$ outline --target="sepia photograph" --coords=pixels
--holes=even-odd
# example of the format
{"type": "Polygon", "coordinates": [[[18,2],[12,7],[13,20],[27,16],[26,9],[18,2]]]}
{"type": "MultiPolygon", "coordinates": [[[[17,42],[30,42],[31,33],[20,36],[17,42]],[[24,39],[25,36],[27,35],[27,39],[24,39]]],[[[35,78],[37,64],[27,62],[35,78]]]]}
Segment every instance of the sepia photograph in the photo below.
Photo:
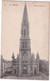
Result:
{"type": "Polygon", "coordinates": [[[6,0],[2,0],[2,16],[1,33],[1,60],[0,65],[1,63],[0,72],[0,78],[3,79],[13,79],[22,80],[20,79],[29,80],[49,80],[49,29],[50,7],[50,2],[42,2],[38,1],[40,2],[30,1],[14,1],[6,0]]]}

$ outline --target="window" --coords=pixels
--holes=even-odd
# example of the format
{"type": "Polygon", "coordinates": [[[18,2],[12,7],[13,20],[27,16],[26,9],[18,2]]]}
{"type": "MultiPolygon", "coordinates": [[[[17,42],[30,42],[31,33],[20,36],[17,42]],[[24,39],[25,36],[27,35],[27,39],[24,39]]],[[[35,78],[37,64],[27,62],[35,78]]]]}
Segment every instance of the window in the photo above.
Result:
{"type": "Polygon", "coordinates": [[[24,29],[24,37],[26,37],[26,29],[24,29]]]}

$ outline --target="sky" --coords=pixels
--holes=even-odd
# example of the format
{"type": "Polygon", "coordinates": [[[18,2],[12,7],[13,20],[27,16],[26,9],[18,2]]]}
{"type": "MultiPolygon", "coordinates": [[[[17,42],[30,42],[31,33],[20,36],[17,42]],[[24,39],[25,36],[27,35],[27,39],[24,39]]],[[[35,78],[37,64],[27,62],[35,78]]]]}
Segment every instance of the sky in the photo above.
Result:
{"type": "Polygon", "coordinates": [[[21,26],[23,15],[24,8],[25,4],[26,3],[28,16],[29,26],[29,32],[30,40],[31,44],[30,42],[31,50],[31,54],[32,52],[35,56],[35,59],[38,51],[40,58],[40,59],[47,60],[49,60],[49,49],[48,42],[49,44],[48,38],[49,30],[48,32],[49,28],[49,4],[46,2],[20,2],[15,1],[11,2],[12,1],[5,1],[7,0],[3,1],[2,6],[2,23],[1,38],[1,54],[2,54],[4,59],[8,60],[12,60],[12,54],[14,51],[15,59],[19,53],[20,42],[21,32],[21,26]]]}

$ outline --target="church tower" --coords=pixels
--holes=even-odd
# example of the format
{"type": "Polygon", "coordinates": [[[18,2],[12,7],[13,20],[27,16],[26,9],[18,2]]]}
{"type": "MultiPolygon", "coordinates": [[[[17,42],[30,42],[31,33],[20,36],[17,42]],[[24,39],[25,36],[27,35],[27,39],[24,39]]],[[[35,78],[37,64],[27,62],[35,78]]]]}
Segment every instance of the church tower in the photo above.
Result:
{"type": "Polygon", "coordinates": [[[23,16],[21,27],[21,35],[20,42],[19,55],[19,75],[30,75],[30,71],[31,69],[30,65],[31,55],[31,49],[30,44],[29,31],[29,24],[28,20],[27,9],[26,4],[25,4],[23,16]]]}

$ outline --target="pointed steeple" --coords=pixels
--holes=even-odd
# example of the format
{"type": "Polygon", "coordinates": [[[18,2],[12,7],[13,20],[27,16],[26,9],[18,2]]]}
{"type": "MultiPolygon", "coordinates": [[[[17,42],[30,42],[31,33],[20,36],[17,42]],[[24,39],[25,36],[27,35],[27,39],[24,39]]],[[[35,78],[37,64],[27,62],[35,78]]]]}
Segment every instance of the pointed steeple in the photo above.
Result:
{"type": "Polygon", "coordinates": [[[13,51],[12,58],[13,59],[15,59],[14,53],[13,51]]]}
{"type": "Polygon", "coordinates": [[[28,20],[27,9],[26,5],[25,3],[23,15],[22,23],[21,27],[22,25],[21,32],[21,37],[25,37],[23,38],[28,37],[29,37],[29,24],[28,20]]]}
{"type": "Polygon", "coordinates": [[[32,54],[32,58],[35,59],[35,57],[33,53],[32,54]]]}
{"type": "Polygon", "coordinates": [[[28,25],[28,18],[27,11],[26,2],[25,5],[24,9],[23,18],[22,23],[26,25],[27,23],[28,25]]]}
{"type": "Polygon", "coordinates": [[[3,55],[1,55],[1,59],[3,59],[3,55]]]}
{"type": "Polygon", "coordinates": [[[36,59],[39,59],[39,53],[37,53],[36,59]]]}
{"type": "Polygon", "coordinates": [[[29,25],[28,21],[27,8],[25,3],[23,16],[21,27],[21,35],[20,42],[19,55],[20,53],[19,58],[19,64],[20,62],[19,66],[20,64],[19,69],[20,74],[21,76],[22,65],[22,61],[27,61],[28,65],[29,63],[28,71],[28,75],[30,75],[31,68],[30,67],[31,54],[30,39],[29,34],[29,25]],[[25,57],[26,57],[26,58],[25,59],[25,57]]]}
{"type": "Polygon", "coordinates": [[[3,60],[3,55],[1,55],[1,60],[3,60]]]}

